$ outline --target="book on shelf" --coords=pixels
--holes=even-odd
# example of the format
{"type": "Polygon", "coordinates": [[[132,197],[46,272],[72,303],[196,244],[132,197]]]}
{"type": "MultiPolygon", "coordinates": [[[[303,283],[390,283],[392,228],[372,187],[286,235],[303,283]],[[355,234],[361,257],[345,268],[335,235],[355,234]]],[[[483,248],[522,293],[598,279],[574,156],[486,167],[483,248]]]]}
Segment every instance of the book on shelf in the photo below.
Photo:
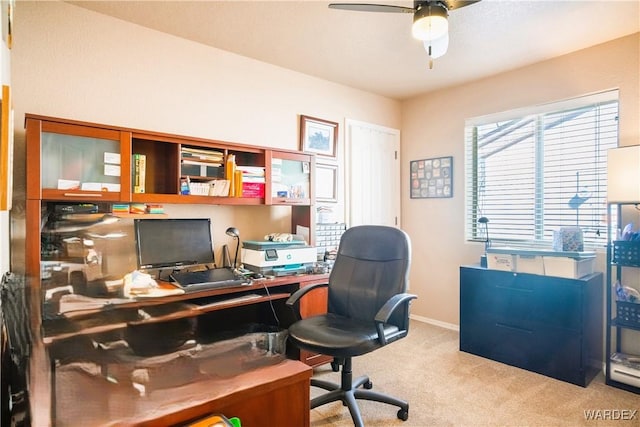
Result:
{"type": "Polygon", "coordinates": [[[242,172],[242,181],[244,182],[261,183],[265,183],[265,167],[249,166],[237,166],[237,169],[242,172]]]}
{"type": "Polygon", "coordinates": [[[145,177],[146,173],[146,155],[142,154],[133,154],[133,193],[145,193],[145,187],[146,181],[145,177]]]}
{"type": "Polygon", "coordinates": [[[218,161],[219,160],[211,160],[195,158],[184,158],[183,156],[182,163],[182,164],[189,165],[207,166],[214,167],[218,167],[222,166],[222,160],[218,161]]]}
{"type": "Polygon", "coordinates": [[[223,164],[224,155],[222,152],[213,150],[190,148],[188,147],[183,147],[181,151],[181,156],[184,161],[197,161],[201,162],[223,164]]]}
{"type": "Polygon", "coordinates": [[[142,214],[146,213],[146,205],[143,203],[131,203],[129,213],[134,214],[142,214]]]}
{"type": "Polygon", "coordinates": [[[114,203],[112,206],[112,213],[129,213],[130,209],[130,207],[128,203],[114,203]]]}
{"type": "Polygon", "coordinates": [[[242,183],[242,196],[252,198],[261,198],[265,197],[265,182],[246,182],[246,181],[242,183]]]}
{"type": "Polygon", "coordinates": [[[146,207],[146,213],[151,214],[165,214],[163,205],[159,204],[147,204],[146,207]]]}

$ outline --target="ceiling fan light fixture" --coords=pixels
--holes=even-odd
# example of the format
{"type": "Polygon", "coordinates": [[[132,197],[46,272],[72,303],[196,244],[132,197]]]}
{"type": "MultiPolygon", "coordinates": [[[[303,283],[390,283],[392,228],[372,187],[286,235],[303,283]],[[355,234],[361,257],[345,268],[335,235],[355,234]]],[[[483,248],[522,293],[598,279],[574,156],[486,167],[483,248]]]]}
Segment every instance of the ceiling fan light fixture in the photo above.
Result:
{"type": "Polygon", "coordinates": [[[414,22],[412,28],[412,34],[414,38],[424,41],[438,39],[448,33],[448,12],[446,8],[438,2],[429,2],[418,9],[414,15],[414,22]]]}
{"type": "Polygon", "coordinates": [[[437,39],[433,40],[424,40],[424,46],[425,50],[431,59],[436,59],[441,57],[447,52],[449,43],[449,37],[447,32],[445,35],[437,39]]]}

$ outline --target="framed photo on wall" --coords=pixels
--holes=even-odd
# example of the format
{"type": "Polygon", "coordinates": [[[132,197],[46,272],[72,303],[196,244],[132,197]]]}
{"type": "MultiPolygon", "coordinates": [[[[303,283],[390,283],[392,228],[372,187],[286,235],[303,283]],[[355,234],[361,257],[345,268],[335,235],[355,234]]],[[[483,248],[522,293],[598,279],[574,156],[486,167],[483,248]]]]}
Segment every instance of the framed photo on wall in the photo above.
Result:
{"type": "Polygon", "coordinates": [[[329,157],[336,157],[336,148],[338,136],[338,123],[303,115],[300,115],[300,147],[301,151],[314,153],[329,157]]]}
{"type": "Polygon", "coordinates": [[[316,193],[316,200],[320,202],[338,202],[338,167],[336,164],[332,164],[316,162],[316,185],[315,189],[316,193]]]}
{"type": "Polygon", "coordinates": [[[410,161],[410,198],[449,198],[453,197],[453,156],[435,158],[410,161]]]}
{"type": "Polygon", "coordinates": [[[2,22],[1,26],[2,30],[2,40],[10,50],[12,48],[13,40],[13,21],[15,4],[15,0],[0,0],[0,9],[2,16],[2,22]]]}

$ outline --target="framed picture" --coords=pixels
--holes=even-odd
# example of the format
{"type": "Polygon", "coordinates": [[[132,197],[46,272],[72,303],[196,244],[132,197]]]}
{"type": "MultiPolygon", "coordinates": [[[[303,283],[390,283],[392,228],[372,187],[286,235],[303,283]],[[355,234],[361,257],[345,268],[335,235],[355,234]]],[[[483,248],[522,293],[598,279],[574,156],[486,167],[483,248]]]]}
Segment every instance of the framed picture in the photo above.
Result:
{"type": "Polygon", "coordinates": [[[453,156],[435,158],[410,161],[410,198],[449,198],[453,197],[453,156]]]}
{"type": "Polygon", "coordinates": [[[13,34],[13,21],[15,4],[15,0],[0,0],[0,9],[2,16],[2,40],[10,50],[12,48],[13,34]]]}
{"type": "Polygon", "coordinates": [[[316,193],[316,200],[320,202],[338,202],[338,166],[334,164],[316,163],[316,185],[315,189],[316,193]]]}
{"type": "Polygon", "coordinates": [[[328,121],[303,115],[300,115],[300,147],[301,151],[314,153],[325,156],[332,157],[336,157],[336,147],[338,136],[338,123],[328,121]]]}

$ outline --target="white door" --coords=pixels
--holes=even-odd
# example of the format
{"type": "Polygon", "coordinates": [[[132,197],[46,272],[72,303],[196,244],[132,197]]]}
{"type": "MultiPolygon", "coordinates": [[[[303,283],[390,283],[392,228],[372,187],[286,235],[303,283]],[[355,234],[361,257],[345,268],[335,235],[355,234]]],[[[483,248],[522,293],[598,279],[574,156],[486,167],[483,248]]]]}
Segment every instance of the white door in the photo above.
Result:
{"type": "Polygon", "coordinates": [[[345,140],[346,150],[346,184],[347,216],[349,226],[364,225],[385,225],[400,227],[400,160],[399,156],[400,142],[400,131],[372,124],[347,119],[345,140]]]}

